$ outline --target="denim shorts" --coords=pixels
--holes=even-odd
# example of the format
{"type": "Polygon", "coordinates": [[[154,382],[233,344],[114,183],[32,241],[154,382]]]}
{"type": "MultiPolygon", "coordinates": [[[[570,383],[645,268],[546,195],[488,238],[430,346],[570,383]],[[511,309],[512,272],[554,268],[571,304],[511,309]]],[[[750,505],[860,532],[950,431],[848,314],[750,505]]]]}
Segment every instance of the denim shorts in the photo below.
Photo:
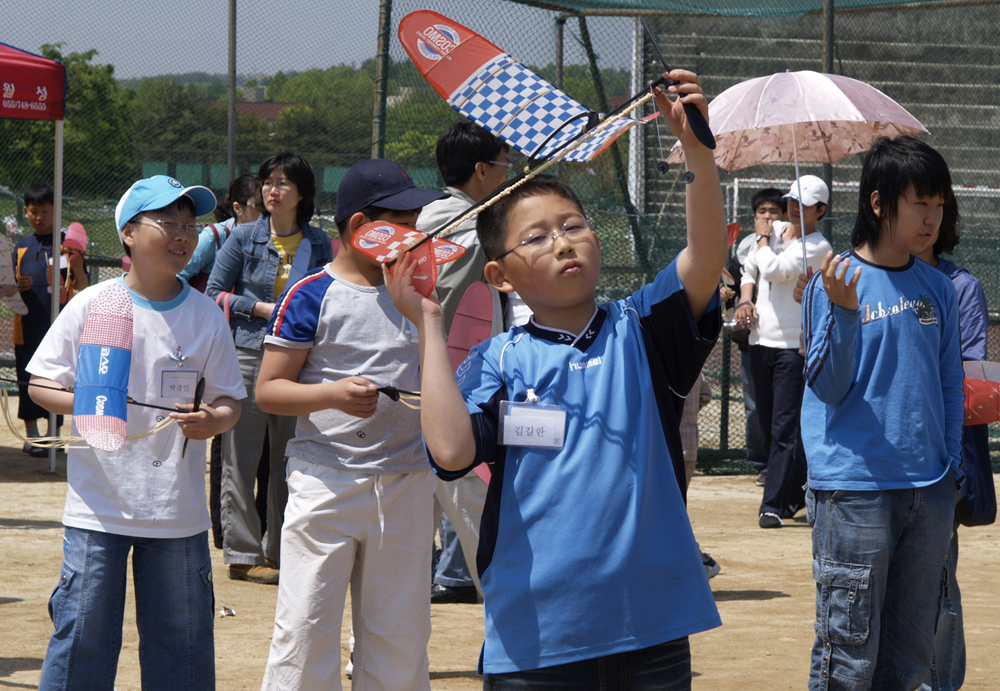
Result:
{"type": "Polygon", "coordinates": [[[128,559],[131,550],[142,687],[145,691],[209,691],[215,688],[214,647],[214,597],[207,531],[184,539],[138,538],[76,528],[65,527],[64,558],[58,582],[49,601],[49,613],[55,627],[42,667],[39,690],[113,691],[121,647],[128,559]]]}
{"type": "Polygon", "coordinates": [[[576,691],[690,691],[692,678],[689,639],[684,637],[672,641],[637,650],[565,664],[518,672],[484,675],[484,691],[521,691],[533,689],[576,691]]]}

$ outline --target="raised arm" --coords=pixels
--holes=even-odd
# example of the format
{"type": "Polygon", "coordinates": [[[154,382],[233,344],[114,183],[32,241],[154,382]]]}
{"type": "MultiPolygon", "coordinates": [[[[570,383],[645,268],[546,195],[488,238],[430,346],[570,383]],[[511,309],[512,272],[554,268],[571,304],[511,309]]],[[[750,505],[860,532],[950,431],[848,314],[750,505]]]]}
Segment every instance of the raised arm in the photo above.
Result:
{"type": "Polygon", "coordinates": [[[686,187],[686,209],[687,247],[677,260],[677,269],[695,320],[700,319],[716,293],[718,283],[727,257],[727,238],[724,201],[713,152],[700,143],[690,128],[683,110],[684,103],[694,104],[708,120],[708,105],[697,75],[689,71],[674,70],[666,76],[682,83],[668,88],[669,93],[677,94],[678,98],[672,103],[662,91],[655,96],[657,104],[684,150],[687,171],[695,177],[686,187]]]}
{"type": "Polygon", "coordinates": [[[830,252],[824,260],[819,277],[814,278],[807,286],[802,306],[803,330],[805,338],[806,359],[805,370],[806,383],[820,400],[828,404],[838,403],[844,398],[853,383],[855,374],[855,359],[860,323],[860,313],[858,306],[857,284],[861,273],[860,267],[856,268],[851,278],[847,278],[850,260],[844,260],[830,252]]]}
{"type": "Polygon", "coordinates": [[[469,412],[455,378],[444,334],[444,319],[440,304],[435,300],[423,297],[413,288],[412,279],[415,267],[409,254],[404,254],[392,273],[383,267],[386,285],[398,310],[418,328],[421,374],[421,426],[425,443],[436,464],[446,471],[457,471],[470,467],[476,459],[476,444],[469,412]]]}

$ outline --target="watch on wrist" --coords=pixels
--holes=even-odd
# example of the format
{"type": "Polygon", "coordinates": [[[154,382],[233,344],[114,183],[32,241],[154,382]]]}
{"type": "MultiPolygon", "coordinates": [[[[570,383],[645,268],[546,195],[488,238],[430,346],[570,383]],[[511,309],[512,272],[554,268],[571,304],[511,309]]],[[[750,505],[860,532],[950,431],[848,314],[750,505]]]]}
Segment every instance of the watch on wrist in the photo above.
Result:
{"type": "Polygon", "coordinates": [[[769,242],[770,236],[768,235],[761,234],[757,234],[756,237],[756,241],[758,242],[762,239],[763,239],[769,242]]]}

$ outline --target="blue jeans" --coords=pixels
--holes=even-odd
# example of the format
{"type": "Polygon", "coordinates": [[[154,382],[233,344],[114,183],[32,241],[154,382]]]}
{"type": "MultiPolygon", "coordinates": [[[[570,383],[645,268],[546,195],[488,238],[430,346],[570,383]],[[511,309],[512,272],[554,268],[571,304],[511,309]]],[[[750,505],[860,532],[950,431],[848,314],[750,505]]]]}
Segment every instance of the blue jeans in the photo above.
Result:
{"type": "Polygon", "coordinates": [[[463,550],[458,537],[447,515],[442,512],[441,518],[439,522],[439,533],[442,547],[436,563],[432,583],[447,587],[474,587],[475,584],[469,572],[463,550]]]}
{"type": "Polygon", "coordinates": [[[510,673],[484,675],[484,691],[520,691],[534,689],[576,691],[691,691],[691,678],[690,650],[688,638],[684,637],[669,642],[638,650],[549,667],[510,673]]]}
{"type": "Polygon", "coordinates": [[[956,575],[959,546],[956,522],[946,566],[947,576],[944,595],[942,595],[935,639],[934,670],[932,674],[937,676],[938,687],[933,686],[932,675],[927,677],[919,691],[958,691],[964,684],[966,668],[966,652],[961,597],[956,575]]]}
{"type": "Polygon", "coordinates": [[[949,471],[939,482],[923,488],[879,491],[808,490],[808,514],[813,525],[813,575],[817,582],[816,618],[809,691],[847,690],[914,691],[929,673],[933,659],[936,624],[952,530],[957,485],[949,471]]]}
{"type": "Polygon", "coordinates": [[[43,691],[113,691],[121,646],[128,558],[131,549],[142,687],[146,691],[211,690],[215,688],[214,646],[214,599],[207,531],[187,538],[169,539],[138,538],[68,527],[64,530],[64,560],[59,581],[49,601],[49,613],[55,627],[43,664],[39,689],[43,691]]]}

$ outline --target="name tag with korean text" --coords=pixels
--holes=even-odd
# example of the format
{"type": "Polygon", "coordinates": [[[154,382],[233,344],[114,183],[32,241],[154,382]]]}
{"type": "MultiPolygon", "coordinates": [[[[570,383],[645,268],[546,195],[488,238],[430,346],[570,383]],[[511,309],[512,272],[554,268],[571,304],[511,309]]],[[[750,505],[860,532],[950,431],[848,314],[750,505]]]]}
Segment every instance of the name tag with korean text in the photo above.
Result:
{"type": "Polygon", "coordinates": [[[165,398],[192,399],[194,398],[199,379],[199,372],[188,370],[161,370],[161,388],[160,397],[165,398]]]}
{"type": "Polygon", "coordinates": [[[498,434],[498,443],[502,445],[560,449],[563,447],[566,422],[566,410],[559,406],[536,403],[501,401],[500,406],[500,414],[498,434]]]}

